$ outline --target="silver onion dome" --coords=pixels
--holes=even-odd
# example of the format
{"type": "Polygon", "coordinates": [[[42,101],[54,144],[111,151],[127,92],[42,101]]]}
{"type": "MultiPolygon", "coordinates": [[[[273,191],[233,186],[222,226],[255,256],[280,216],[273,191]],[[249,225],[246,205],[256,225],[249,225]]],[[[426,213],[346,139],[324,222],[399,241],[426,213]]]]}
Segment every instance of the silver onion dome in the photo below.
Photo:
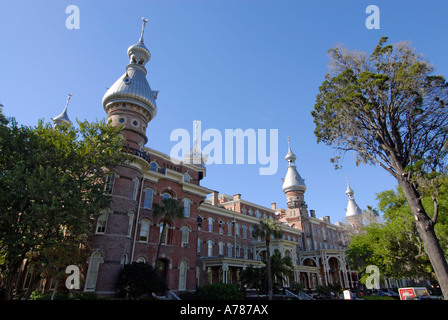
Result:
{"type": "Polygon", "coordinates": [[[153,91],[150,86],[146,78],[147,72],[145,65],[150,59],[151,56],[149,51],[144,44],[143,37],[145,25],[148,20],[143,19],[142,33],[138,42],[128,48],[127,52],[130,60],[130,62],[126,67],[126,71],[107,91],[103,97],[102,103],[104,108],[106,109],[108,105],[117,102],[127,102],[136,104],[146,109],[151,114],[151,118],[154,118],[157,112],[156,99],[158,91],[153,91]]]}
{"type": "Polygon", "coordinates": [[[283,185],[282,189],[284,193],[291,191],[301,191],[305,192],[306,190],[305,180],[301,177],[296,168],[295,162],[296,158],[295,154],[292,151],[290,147],[290,141],[288,136],[288,152],[285,158],[288,163],[287,173],[283,181],[283,185]]]}
{"type": "Polygon", "coordinates": [[[347,189],[345,193],[347,194],[348,198],[348,202],[346,210],[346,217],[348,218],[360,215],[362,215],[362,211],[355,201],[354,197],[354,193],[353,189],[349,186],[348,182],[348,178],[347,181],[347,189]]]}

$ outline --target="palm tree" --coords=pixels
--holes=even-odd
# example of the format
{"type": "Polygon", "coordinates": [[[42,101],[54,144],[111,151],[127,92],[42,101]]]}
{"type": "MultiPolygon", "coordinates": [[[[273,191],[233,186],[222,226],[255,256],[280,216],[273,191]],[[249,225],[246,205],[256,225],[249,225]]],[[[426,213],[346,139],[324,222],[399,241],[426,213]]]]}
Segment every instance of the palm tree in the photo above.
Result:
{"type": "Polygon", "coordinates": [[[272,238],[276,239],[280,239],[282,237],[283,233],[279,224],[278,224],[273,221],[265,219],[262,219],[258,225],[254,225],[252,233],[253,238],[260,237],[265,240],[267,255],[266,255],[268,278],[268,288],[269,300],[272,300],[272,284],[271,270],[270,247],[270,242],[272,238]]]}
{"type": "Polygon", "coordinates": [[[158,217],[162,218],[160,220],[162,224],[162,229],[160,233],[158,246],[156,256],[154,262],[154,266],[157,270],[157,264],[161,246],[162,240],[165,234],[165,230],[167,223],[173,220],[184,218],[183,207],[178,201],[171,198],[165,198],[160,205],[156,203],[153,204],[153,216],[157,218],[158,217]]]}

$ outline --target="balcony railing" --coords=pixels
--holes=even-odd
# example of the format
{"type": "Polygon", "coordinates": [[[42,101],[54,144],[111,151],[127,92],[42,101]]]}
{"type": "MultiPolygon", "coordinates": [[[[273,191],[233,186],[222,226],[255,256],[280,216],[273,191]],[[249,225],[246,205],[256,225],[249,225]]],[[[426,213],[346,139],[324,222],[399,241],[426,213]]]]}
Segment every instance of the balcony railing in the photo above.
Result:
{"type": "Polygon", "coordinates": [[[128,153],[133,154],[143,159],[149,163],[150,163],[150,158],[148,154],[142,151],[131,147],[125,146],[122,151],[128,153]]]}

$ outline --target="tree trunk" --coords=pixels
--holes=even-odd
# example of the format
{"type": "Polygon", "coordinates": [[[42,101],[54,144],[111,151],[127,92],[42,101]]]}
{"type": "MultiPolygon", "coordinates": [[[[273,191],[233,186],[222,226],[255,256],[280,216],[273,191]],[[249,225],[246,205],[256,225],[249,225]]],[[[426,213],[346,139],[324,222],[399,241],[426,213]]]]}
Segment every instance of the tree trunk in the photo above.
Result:
{"type": "Polygon", "coordinates": [[[271,270],[270,251],[270,241],[268,240],[266,240],[266,245],[267,255],[266,253],[267,260],[267,264],[268,282],[268,299],[271,300],[272,300],[273,296],[273,290],[272,283],[271,270]]]}
{"type": "Polygon", "coordinates": [[[425,249],[435,273],[445,300],[448,300],[448,265],[445,256],[438,239],[435,234],[434,227],[434,223],[426,213],[424,208],[419,198],[419,194],[414,187],[405,177],[401,177],[398,181],[402,189],[407,200],[413,215],[416,220],[417,229],[424,245],[425,249]]]}
{"type": "Polygon", "coordinates": [[[163,235],[165,230],[166,224],[164,221],[163,224],[162,231],[160,233],[158,246],[154,263],[154,268],[157,272],[157,264],[160,251],[162,239],[163,235]]]}

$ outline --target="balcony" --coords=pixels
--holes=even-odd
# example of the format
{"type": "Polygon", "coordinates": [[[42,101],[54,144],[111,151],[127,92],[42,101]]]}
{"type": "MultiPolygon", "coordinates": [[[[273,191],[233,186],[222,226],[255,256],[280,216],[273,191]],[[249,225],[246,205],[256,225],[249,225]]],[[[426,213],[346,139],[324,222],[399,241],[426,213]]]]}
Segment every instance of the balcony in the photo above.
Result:
{"type": "Polygon", "coordinates": [[[137,149],[126,146],[123,148],[123,152],[124,152],[135,155],[143,159],[149,163],[150,163],[150,158],[148,154],[144,152],[137,149]]]}

